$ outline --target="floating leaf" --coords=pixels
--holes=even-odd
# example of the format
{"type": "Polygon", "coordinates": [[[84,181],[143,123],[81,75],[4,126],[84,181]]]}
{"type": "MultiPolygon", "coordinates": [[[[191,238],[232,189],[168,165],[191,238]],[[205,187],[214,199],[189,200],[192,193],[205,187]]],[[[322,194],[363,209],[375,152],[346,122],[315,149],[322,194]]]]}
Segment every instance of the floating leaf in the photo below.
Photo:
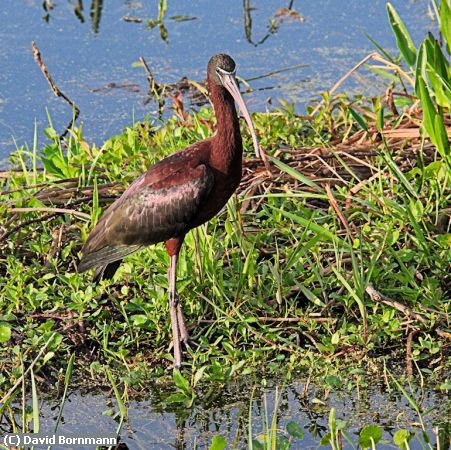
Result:
{"type": "Polygon", "coordinates": [[[408,430],[402,429],[397,431],[393,437],[394,442],[400,449],[405,450],[407,449],[408,444],[412,438],[413,436],[408,430]]]}
{"type": "Polygon", "coordinates": [[[210,450],[222,450],[226,448],[227,442],[225,438],[217,435],[213,437],[211,447],[210,445],[210,450]]]}
{"type": "Polygon", "coordinates": [[[368,425],[361,430],[359,438],[359,445],[364,448],[372,447],[372,446],[377,444],[380,440],[382,436],[382,429],[378,426],[372,425],[368,425]]]}
{"type": "Polygon", "coordinates": [[[304,431],[298,423],[291,421],[287,424],[286,429],[290,436],[300,439],[303,439],[305,434],[304,431]]]}
{"type": "Polygon", "coordinates": [[[275,448],[278,450],[289,450],[290,448],[290,444],[288,440],[285,437],[281,436],[276,436],[275,443],[275,448]]]}

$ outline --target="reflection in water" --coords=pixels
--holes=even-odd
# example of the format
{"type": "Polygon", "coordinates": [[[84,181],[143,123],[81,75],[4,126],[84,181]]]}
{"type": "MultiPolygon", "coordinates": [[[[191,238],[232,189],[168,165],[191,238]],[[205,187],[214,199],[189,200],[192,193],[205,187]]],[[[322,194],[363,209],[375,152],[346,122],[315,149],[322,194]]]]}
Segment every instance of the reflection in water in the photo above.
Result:
{"type": "MultiPolygon", "coordinates": [[[[255,8],[251,6],[250,0],[243,0],[244,25],[245,31],[246,40],[252,44],[256,47],[261,44],[265,42],[268,38],[278,30],[278,24],[275,20],[270,20],[268,27],[268,33],[261,39],[257,42],[254,42],[252,38],[252,12],[255,8]]],[[[290,2],[291,5],[294,2],[290,2]]]]}
{"type": "MultiPolygon", "coordinates": [[[[90,15],[92,23],[92,28],[93,32],[97,34],[99,31],[103,5],[103,0],[92,0],[91,5],[90,11],[90,15]]],[[[85,21],[84,14],[83,0],[76,0],[74,3],[73,9],[75,17],[82,23],[86,22],[85,21]]],[[[50,13],[57,5],[51,0],[44,0],[42,6],[45,12],[43,18],[46,22],[50,22],[50,13]]]]}
{"type": "Polygon", "coordinates": [[[45,14],[43,17],[43,19],[47,22],[49,21],[50,15],[50,11],[55,7],[54,3],[50,0],[44,0],[42,4],[42,6],[45,12],[45,14]]]}
{"type": "Polygon", "coordinates": [[[302,16],[294,10],[293,6],[294,4],[294,0],[290,0],[287,8],[279,8],[269,20],[267,27],[268,31],[259,41],[255,42],[252,38],[252,13],[256,8],[251,5],[250,0],[243,0],[243,11],[245,35],[247,41],[256,47],[262,44],[271,36],[277,32],[282,21],[286,18],[291,18],[301,22],[304,20],[302,16]]]}
{"type": "Polygon", "coordinates": [[[77,0],[74,10],[75,16],[78,18],[81,23],[84,23],[85,21],[83,14],[83,4],[82,0],[77,0]]]}
{"type": "Polygon", "coordinates": [[[94,32],[94,33],[98,33],[99,29],[100,22],[103,4],[103,0],[92,0],[91,6],[90,15],[92,22],[92,28],[94,32]]]}
{"type": "MultiPolygon", "coordinates": [[[[129,400],[127,418],[120,431],[121,448],[135,449],[162,448],[188,449],[195,448],[209,448],[213,436],[218,435],[227,440],[227,448],[247,449],[249,436],[262,441],[262,432],[275,428],[279,439],[288,439],[288,424],[293,423],[305,437],[293,439],[291,448],[316,449],[321,439],[330,431],[329,414],[333,407],[336,411],[337,419],[344,421],[346,433],[356,445],[361,429],[367,425],[376,425],[381,427],[385,441],[392,443],[395,432],[403,428],[416,435],[409,444],[412,450],[421,448],[422,431],[419,425],[419,416],[406,398],[397,390],[381,381],[367,385],[363,379],[342,381],[342,388],[333,389],[327,385],[318,386],[308,382],[299,382],[282,386],[265,387],[262,382],[247,378],[225,384],[209,384],[195,391],[196,400],[190,409],[182,403],[171,403],[170,398],[174,388],[165,381],[146,383],[139,400],[129,400]]],[[[58,428],[58,433],[110,433],[116,431],[120,414],[114,414],[115,401],[104,392],[84,394],[73,391],[68,397],[63,413],[63,419],[58,428]]],[[[424,390],[421,386],[411,386],[409,394],[422,413],[421,419],[432,442],[436,441],[436,433],[441,443],[440,449],[449,449],[450,428],[448,416],[451,404],[445,391],[424,390]]],[[[44,400],[42,411],[41,433],[53,431],[60,403],[59,399],[44,400]]],[[[0,433],[12,432],[11,418],[20,418],[22,406],[18,403],[14,408],[13,414],[0,416],[0,433]]],[[[21,428],[20,421],[16,421],[15,427],[21,428]]],[[[129,391],[123,394],[128,398],[129,391]]]]}
{"type": "MultiPolygon", "coordinates": [[[[158,0],[118,0],[106,2],[90,0],[32,0],[24,1],[7,0],[1,2],[0,52],[2,63],[0,74],[0,166],[5,166],[7,154],[18,146],[33,143],[35,119],[40,148],[47,141],[42,130],[48,127],[47,108],[55,129],[64,129],[72,114],[64,103],[54,98],[38,71],[29,49],[32,39],[40,44],[50,71],[59,87],[80,106],[85,141],[100,145],[113,134],[118,134],[136,118],[148,117],[158,120],[159,104],[143,104],[147,85],[141,69],[131,68],[141,55],[146,57],[158,80],[172,84],[184,74],[193,80],[203,79],[205,63],[213,53],[224,50],[233,55],[243,69],[240,73],[244,79],[254,78],[249,106],[253,111],[266,111],[270,100],[279,98],[296,103],[296,111],[301,114],[311,98],[317,97],[322,90],[330,88],[338,78],[375,47],[363,37],[366,32],[393,55],[396,44],[386,17],[385,0],[366,2],[355,0],[296,2],[292,0],[252,0],[230,2],[219,0],[202,0],[191,2],[168,0],[164,21],[166,32],[157,25],[151,32],[147,27],[148,19],[158,21],[158,0]],[[269,83],[257,76],[302,62],[309,65],[303,71],[277,74],[269,83]],[[91,89],[110,85],[140,85],[140,91],[122,88],[108,90],[108,95],[92,95],[91,89]],[[308,19],[302,26],[294,8],[300,8],[308,19]],[[168,45],[163,40],[166,34],[170,36],[168,45]],[[267,88],[273,89],[268,99],[267,88]]],[[[392,0],[415,42],[422,41],[431,22],[425,13],[429,0],[392,0]]],[[[380,95],[386,88],[384,80],[371,77],[366,73],[359,81],[349,79],[345,88],[348,94],[380,95]]]]}

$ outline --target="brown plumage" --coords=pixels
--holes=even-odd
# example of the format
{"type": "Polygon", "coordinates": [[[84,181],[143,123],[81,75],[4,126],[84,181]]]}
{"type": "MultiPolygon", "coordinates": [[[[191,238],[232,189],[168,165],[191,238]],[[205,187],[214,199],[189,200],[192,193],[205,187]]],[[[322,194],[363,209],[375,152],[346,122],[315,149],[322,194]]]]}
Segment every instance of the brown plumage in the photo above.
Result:
{"type": "Polygon", "coordinates": [[[219,54],[212,57],[208,65],[207,79],[217,119],[218,128],[216,135],[176,152],[153,166],[130,185],[120,198],[112,204],[92,231],[82,250],[83,256],[78,266],[79,273],[92,268],[96,269],[95,280],[113,276],[123,258],[151,244],[164,241],[171,259],[170,274],[170,304],[174,346],[175,366],[181,365],[180,339],[185,342],[188,338],[181,307],[176,292],[175,280],[176,260],[185,235],[190,230],[204,223],[217,214],[224,206],[239,184],[242,170],[242,142],[234,100],[238,103],[249,125],[257,155],[259,155],[259,148],[253,125],[242,98],[235,77],[235,62],[227,55],[219,54]]]}

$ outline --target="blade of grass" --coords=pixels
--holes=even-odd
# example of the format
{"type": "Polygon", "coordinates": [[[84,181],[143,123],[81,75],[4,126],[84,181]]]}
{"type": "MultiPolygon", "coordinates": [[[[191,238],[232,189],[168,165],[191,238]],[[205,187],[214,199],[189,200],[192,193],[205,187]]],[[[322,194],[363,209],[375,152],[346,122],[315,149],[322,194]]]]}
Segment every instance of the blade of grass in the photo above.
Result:
{"type": "Polygon", "coordinates": [[[23,378],[27,376],[28,372],[32,370],[34,366],[41,357],[57,333],[53,332],[52,334],[41,349],[36,357],[25,372],[24,372],[16,383],[0,401],[0,415],[4,409],[9,398],[10,398],[17,388],[22,382],[23,378]]]}
{"type": "Polygon", "coordinates": [[[338,270],[334,266],[330,266],[338,279],[347,290],[356,302],[358,306],[360,314],[362,318],[364,330],[368,329],[367,328],[366,308],[362,300],[348,282],[338,270]]]}
{"type": "Polygon", "coordinates": [[[298,215],[270,205],[266,205],[269,207],[279,212],[286,217],[314,232],[317,234],[321,235],[328,240],[335,243],[340,247],[346,248],[350,245],[344,241],[333,233],[327,229],[316,223],[311,220],[313,218],[307,219],[298,215]]]}
{"type": "MultiPolygon", "coordinates": [[[[127,414],[127,410],[124,404],[121,396],[119,392],[118,388],[112,375],[108,367],[104,365],[104,369],[111,384],[115,395],[116,401],[117,401],[120,413],[120,420],[118,426],[116,430],[116,433],[118,437],[123,424],[125,418],[127,414]]],[[[113,448],[111,445],[108,450],[112,450],[113,448]]]]}
{"type": "MultiPolygon", "coordinates": [[[[61,401],[60,407],[56,422],[55,423],[54,430],[54,434],[56,434],[59,424],[61,420],[66,398],[70,380],[72,375],[74,363],[75,355],[73,352],[69,360],[65,375],[65,381],[63,395],[61,401]]],[[[52,449],[49,445],[48,450],[52,449]]]]}
{"type": "Polygon", "coordinates": [[[33,413],[32,411],[33,419],[33,433],[39,433],[40,427],[39,409],[39,405],[36,386],[34,374],[33,370],[31,369],[30,373],[31,379],[32,395],[32,399],[33,413]]]}
{"type": "Polygon", "coordinates": [[[390,2],[386,6],[390,24],[395,35],[398,47],[402,55],[407,63],[410,67],[414,67],[416,59],[416,50],[412,40],[405,26],[394,8],[390,2]]]}
{"type": "Polygon", "coordinates": [[[281,161],[280,160],[269,155],[267,155],[268,159],[274,164],[289,175],[306,185],[314,189],[319,192],[324,192],[322,188],[316,183],[296,170],[281,161]]]}

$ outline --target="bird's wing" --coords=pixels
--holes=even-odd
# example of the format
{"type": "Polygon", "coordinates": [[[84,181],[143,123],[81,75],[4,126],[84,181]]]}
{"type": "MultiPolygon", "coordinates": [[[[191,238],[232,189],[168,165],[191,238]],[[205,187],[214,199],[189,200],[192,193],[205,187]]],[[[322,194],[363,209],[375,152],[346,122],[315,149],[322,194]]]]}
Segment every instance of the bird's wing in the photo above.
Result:
{"type": "Polygon", "coordinates": [[[78,271],[82,272],[90,268],[104,265],[121,259],[147,245],[167,240],[185,233],[188,224],[196,214],[201,203],[211,190],[214,180],[211,170],[204,164],[193,166],[175,154],[153,167],[134,182],[117,201],[113,203],[92,231],[82,250],[83,256],[78,266],[78,271]]]}

